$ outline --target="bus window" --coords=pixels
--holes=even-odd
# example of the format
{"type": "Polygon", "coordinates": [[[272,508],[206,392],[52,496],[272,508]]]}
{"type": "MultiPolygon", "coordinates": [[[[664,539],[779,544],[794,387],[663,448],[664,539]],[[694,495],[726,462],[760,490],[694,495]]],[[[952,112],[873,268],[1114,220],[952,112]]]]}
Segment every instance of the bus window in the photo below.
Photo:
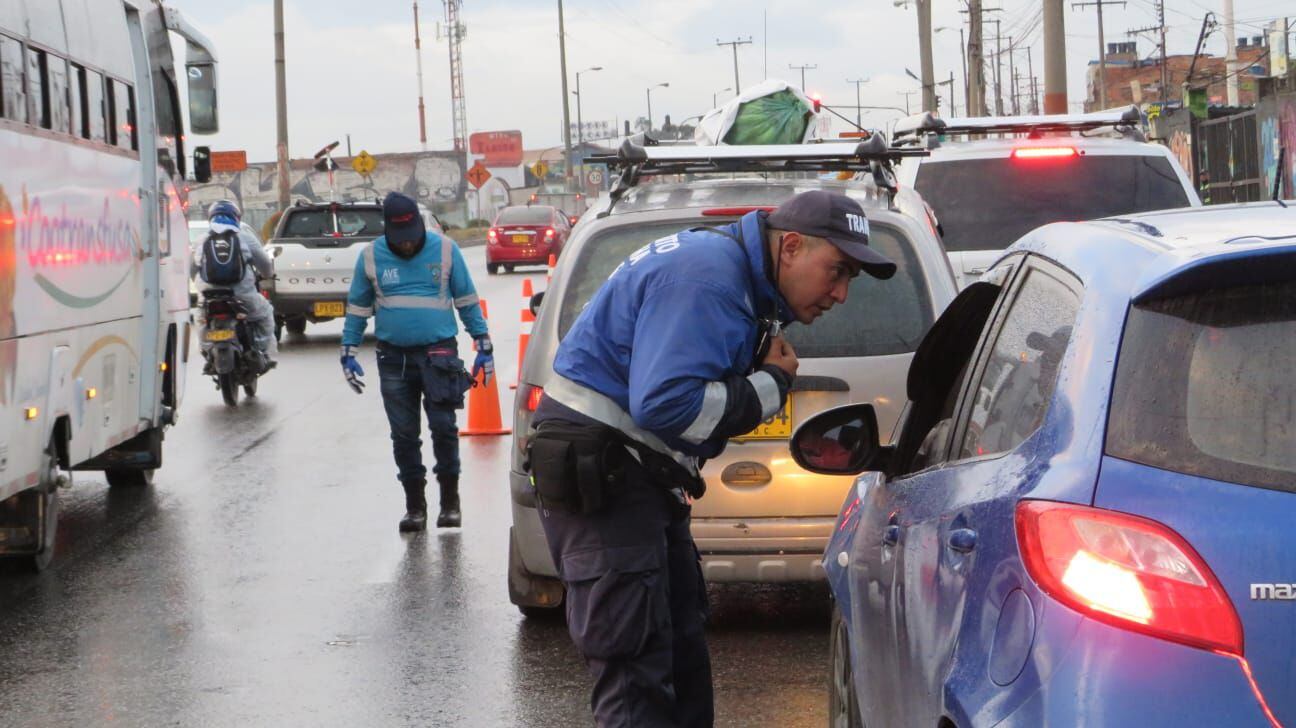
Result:
{"type": "Polygon", "coordinates": [[[28,47],[27,52],[27,68],[26,79],[29,104],[29,123],[44,128],[50,128],[49,102],[45,77],[45,52],[40,50],[28,47]]]}
{"type": "Polygon", "coordinates": [[[124,150],[137,150],[135,113],[133,88],[123,82],[113,79],[108,79],[109,119],[111,127],[110,143],[124,150]]]}
{"type": "Polygon", "coordinates": [[[88,131],[88,139],[103,143],[110,143],[105,122],[107,115],[104,94],[104,79],[100,73],[89,70],[84,70],[84,95],[87,120],[85,126],[88,131]]]}
{"type": "Polygon", "coordinates": [[[85,94],[85,69],[74,63],[70,65],[69,82],[70,120],[71,132],[74,136],[81,138],[89,138],[88,117],[85,111],[87,106],[85,94]]]}
{"type": "Polygon", "coordinates": [[[0,113],[4,118],[20,122],[27,122],[27,109],[23,78],[23,47],[18,41],[0,34],[0,113]]]}
{"type": "Polygon", "coordinates": [[[68,91],[68,65],[66,60],[52,54],[45,54],[47,87],[47,100],[49,107],[50,128],[63,133],[73,133],[70,121],[70,115],[68,91]]]}

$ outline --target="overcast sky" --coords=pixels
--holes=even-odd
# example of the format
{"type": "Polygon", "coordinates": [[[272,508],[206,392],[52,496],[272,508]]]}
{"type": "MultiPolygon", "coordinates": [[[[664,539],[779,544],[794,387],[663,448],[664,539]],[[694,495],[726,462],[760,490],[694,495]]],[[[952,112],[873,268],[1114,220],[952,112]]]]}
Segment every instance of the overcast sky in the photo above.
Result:
{"type": "MultiPolygon", "coordinates": [[[[863,105],[905,107],[905,91],[917,91],[920,85],[905,75],[905,67],[919,72],[915,10],[882,0],[566,0],[565,7],[569,80],[582,68],[604,67],[581,75],[583,119],[615,121],[646,115],[646,87],[669,82],[651,93],[654,119],[670,114],[675,122],[710,109],[713,94],[734,86],[733,52],[715,41],[752,38],[753,44],[739,47],[739,79],[744,87],[768,77],[799,83],[801,73],[788,65],[816,65],[806,72],[806,87],[830,104],[855,104],[855,87],[848,79],[869,79],[861,88],[863,105]]],[[[418,150],[417,84],[411,0],[285,0],[290,148],[293,158],[308,156],[327,143],[350,135],[353,149],[375,153],[418,150]]],[[[556,0],[463,0],[462,18],[467,30],[463,53],[469,131],[521,129],[527,149],[561,145],[562,118],[556,0]]],[[[200,140],[219,150],[245,149],[253,161],[273,160],[275,138],[272,0],[168,0],[214,40],[220,61],[222,133],[200,140]]],[[[448,44],[437,36],[445,12],[440,0],[420,2],[429,149],[451,148],[448,44]]],[[[1075,9],[1066,1],[1068,86],[1072,103],[1083,99],[1085,66],[1097,53],[1097,20],[1093,7],[1075,9]]],[[[934,0],[934,35],[936,80],[955,74],[956,106],[963,108],[959,37],[961,0],[934,0]]],[[[1042,93],[1042,32],[1039,0],[983,0],[986,7],[1000,6],[1001,31],[1029,42],[1042,93]]],[[[1221,11],[1221,0],[1166,0],[1170,53],[1191,53],[1206,11],[1221,11]]],[[[1125,6],[1105,7],[1106,40],[1125,41],[1127,30],[1156,24],[1154,0],[1129,0],[1125,6]]],[[[1290,0],[1234,0],[1239,35],[1261,35],[1264,21],[1295,9],[1290,0]]],[[[866,127],[900,115],[894,110],[865,113],[866,127]]],[[[1223,30],[1208,39],[1206,51],[1223,56],[1223,30]]],[[[1151,55],[1155,42],[1146,34],[1138,41],[1141,55],[1151,55]]],[[[1028,55],[1024,45],[1016,60],[1024,68],[1028,55]]],[[[921,98],[913,93],[908,102],[916,109],[921,98]]]]}

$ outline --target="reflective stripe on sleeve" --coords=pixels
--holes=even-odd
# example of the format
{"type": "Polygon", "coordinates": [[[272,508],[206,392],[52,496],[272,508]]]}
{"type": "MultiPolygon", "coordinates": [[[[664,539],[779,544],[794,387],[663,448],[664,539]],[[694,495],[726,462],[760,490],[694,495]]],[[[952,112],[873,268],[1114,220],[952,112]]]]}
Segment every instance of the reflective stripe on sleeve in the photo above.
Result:
{"type": "Polygon", "coordinates": [[[479,296],[476,294],[471,294],[454,299],[454,308],[462,308],[479,303],[479,296]]]}
{"type": "Polygon", "coordinates": [[[778,384],[771,374],[764,371],[758,371],[747,378],[756,391],[761,405],[761,419],[765,420],[771,417],[779,411],[781,407],[778,384]]]}
{"type": "Polygon", "coordinates": [[[346,313],[349,315],[353,315],[368,318],[373,316],[374,312],[374,307],[363,307],[351,304],[348,304],[346,308],[346,313]]]}
{"type": "Polygon", "coordinates": [[[712,435],[723,416],[727,405],[727,386],[722,382],[708,382],[705,387],[701,409],[693,422],[681,435],[681,439],[694,444],[699,444],[707,439],[712,435]]]}
{"type": "Polygon", "coordinates": [[[453,252],[455,245],[453,241],[443,236],[441,240],[442,263],[439,294],[448,301],[452,295],[450,288],[451,277],[453,270],[453,252]]]}
{"type": "Polygon", "coordinates": [[[362,254],[365,275],[370,281],[376,293],[380,291],[376,273],[376,269],[374,247],[372,242],[367,244],[362,253],[362,254]]]}

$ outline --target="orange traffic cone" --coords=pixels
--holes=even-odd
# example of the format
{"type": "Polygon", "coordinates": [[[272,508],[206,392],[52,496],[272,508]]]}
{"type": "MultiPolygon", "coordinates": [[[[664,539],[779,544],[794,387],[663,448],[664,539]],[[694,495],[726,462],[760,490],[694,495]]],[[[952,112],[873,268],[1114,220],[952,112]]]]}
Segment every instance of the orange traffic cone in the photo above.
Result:
{"type": "Polygon", "coordinates": [[[521,381],[521,371],[535,320],[534,314],[530,310],[529,301],[533,294],[533,289],[530,279],[523,279],[523,293],[524,305],[521,311],[521,324],[519,338],[517,380],[514,384],[510,385],[510,389],[517,389],[521,381]]]}
{"type": "Polygon", "coordinates": [[[552,253],[549,256],[547,263],[548,273],[546,277],[546,286],[550,285],[552,281],[552,275],[556,265],[556,255],[552,253]]]}
{"type": "MultiPolygon", "coordinates": [[[[503,428],[497,384],[498,376],[492,377],[488,383],[484,381],[485,375],[483,371],[477,376],[473,386],[468,392],[467,413],[467,427],[459,431],[461,436],[485,436],[511,434],[511,429],[503,428]]],[[[484,319],[488,317],[486,300],[482,299],[480,303],[484,319]]]]}

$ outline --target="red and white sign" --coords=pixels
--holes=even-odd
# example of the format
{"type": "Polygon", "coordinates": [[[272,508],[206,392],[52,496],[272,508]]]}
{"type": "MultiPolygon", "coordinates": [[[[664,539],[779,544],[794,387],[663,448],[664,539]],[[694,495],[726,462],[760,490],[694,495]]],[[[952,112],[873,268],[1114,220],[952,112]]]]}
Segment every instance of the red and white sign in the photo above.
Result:
{"type": "Polygon", "coordinates": [[[493,132],[482,132],[471,134],[469,138],[470,153],[482,156],[482,163],[487,166],[502,167],[512,167],[520,165],[523,159],[522,135],[520,131],[497,131],[493,132]]]}

